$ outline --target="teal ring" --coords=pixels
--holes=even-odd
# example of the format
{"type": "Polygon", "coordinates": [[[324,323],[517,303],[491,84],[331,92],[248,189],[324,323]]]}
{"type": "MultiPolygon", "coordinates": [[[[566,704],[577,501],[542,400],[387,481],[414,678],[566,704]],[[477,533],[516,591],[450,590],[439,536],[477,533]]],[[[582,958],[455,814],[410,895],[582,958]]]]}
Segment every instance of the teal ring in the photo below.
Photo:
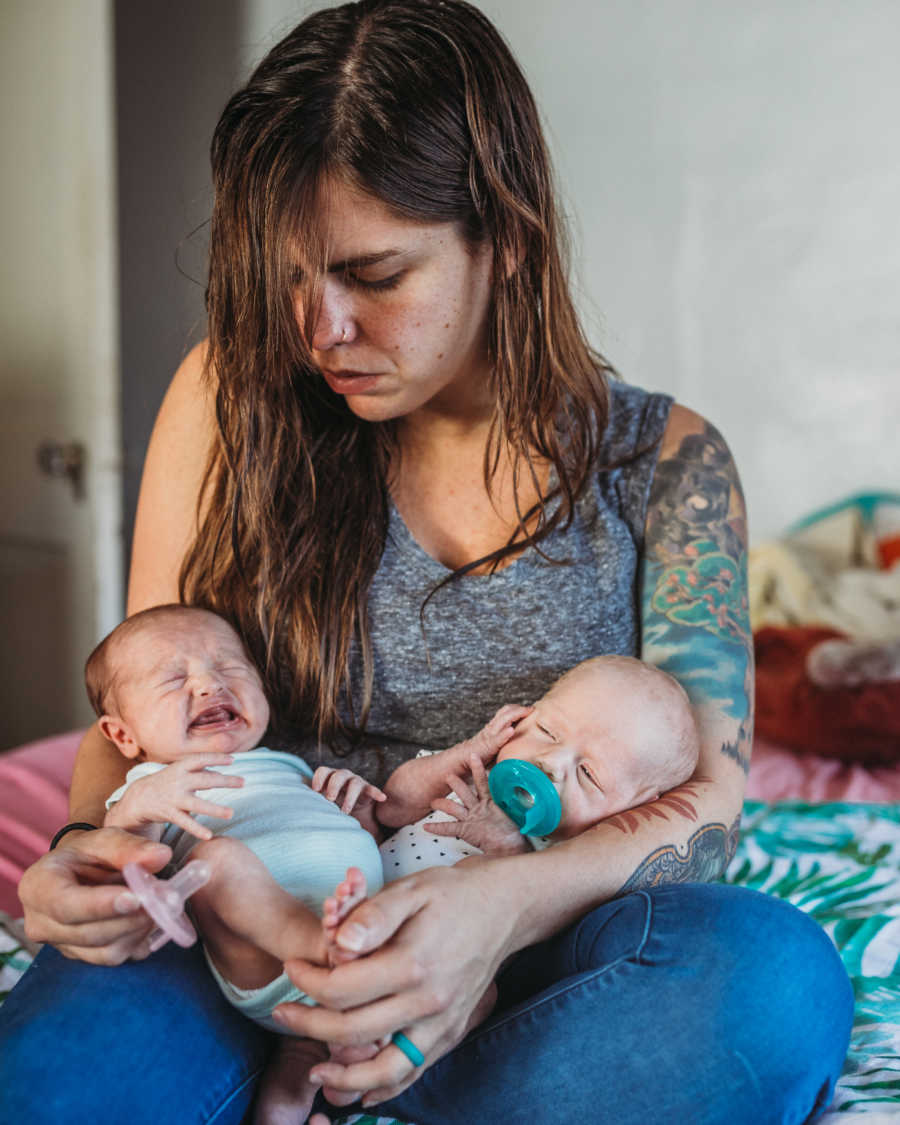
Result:
{"type": "Polygon", "coordinates": [[[416,1067],[423,1065],[425,1061],[425,1057],[417,1047],[413,1044],[409,1038],[399,1031],[392,1035],[391,1040],[406,1056],[409,1060],[416,1067]]]}

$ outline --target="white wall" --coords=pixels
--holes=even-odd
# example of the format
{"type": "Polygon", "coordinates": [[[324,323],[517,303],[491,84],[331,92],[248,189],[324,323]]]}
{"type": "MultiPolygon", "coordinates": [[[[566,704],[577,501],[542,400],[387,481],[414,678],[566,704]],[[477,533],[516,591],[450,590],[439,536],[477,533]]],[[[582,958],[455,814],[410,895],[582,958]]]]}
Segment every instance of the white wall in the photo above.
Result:
{"type": "MultiPolygon", "coordinates": [[[[754,541],[769,537],[812,508],[866,487],[900,488],[900,65],[900,4],[891,0],[640,0],[481,0],[523,63],[544,112],[573,226],[580,300],[593,340],[631,381],[670,392],[715,422],[731,442],[744,478],[754,541]]],[[[284,0],[247,0],[244,40],[248,64],[307,11],[323,5],[284,0]]]]}

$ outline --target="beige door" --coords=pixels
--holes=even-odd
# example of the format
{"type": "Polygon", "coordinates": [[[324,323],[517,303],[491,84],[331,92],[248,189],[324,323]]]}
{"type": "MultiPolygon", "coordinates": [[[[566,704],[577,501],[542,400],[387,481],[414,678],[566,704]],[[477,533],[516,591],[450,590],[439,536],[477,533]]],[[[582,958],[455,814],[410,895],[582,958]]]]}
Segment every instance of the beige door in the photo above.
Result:
{"type": "Polygon", "coordinates": [[[115,269],[112,10],[109,0],[0,0],[0,138],[3,171],[0,181],[0,636],[0,750],[88,722],[82,682],[83,661],[92,644],[122,613],[115,269]],[[37,452],[44,445],[43,470],[37,452]],[[73,462],[84,459],[80,474],[73,462]]]}

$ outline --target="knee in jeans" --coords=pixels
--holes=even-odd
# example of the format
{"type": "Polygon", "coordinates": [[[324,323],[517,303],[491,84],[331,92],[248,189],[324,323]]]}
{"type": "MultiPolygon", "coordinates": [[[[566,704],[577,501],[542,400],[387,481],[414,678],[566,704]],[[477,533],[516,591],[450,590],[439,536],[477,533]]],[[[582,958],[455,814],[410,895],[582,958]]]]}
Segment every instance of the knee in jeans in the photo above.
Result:
{"type": "Polygon", "coordinates": [[[574,971],[584,972],[609,965],[611,957],[619,960],[638,955],[645,941],[651,916],[651,904],[648,895],[642,892],[637,892],[609,903],[588,913],[574,927],[574,971]]]}
{"type": "Polygon", "coordinates": [[[758,896],[765,901],[750,904],[757,931],[753,956],[747,959],[747,974],[733,993],[736,1020],[750,1024],[743,1029],[758,1044],[768,1044],[766,1072],[782,1087],[794,1083],[817,1085],[811,1096],[827,1100],[830,1088],[839,1075],[849,1041],[854,1009],[852,986],[835,947],[823,929],[811,917],[779,900],[758,896]]]}

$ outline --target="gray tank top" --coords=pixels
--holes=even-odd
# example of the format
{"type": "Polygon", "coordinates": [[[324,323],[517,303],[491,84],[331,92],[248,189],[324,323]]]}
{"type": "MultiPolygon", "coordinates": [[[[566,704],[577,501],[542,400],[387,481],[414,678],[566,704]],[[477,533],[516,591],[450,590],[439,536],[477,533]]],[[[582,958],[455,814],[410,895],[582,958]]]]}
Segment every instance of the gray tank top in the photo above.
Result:
{"type": "MultiPolygon", "coordinates": [[[[567,565],[553,565],[531,547],[493,575],[464,576],[442,587],[429,601],[422,622],[419,611],[428,594],[451,572],[419,547],[392,504],[386,548],[370,592],[369,610],[374,659],[373,701],[364,745],[341,759],[327,748],[301,747],[309,763],[344,764],[382,785],[390,771],[421,749],[441,750],[475,733],[503,703],[529,703],[540,697],[562,673],[586,658],[604,653],[639,654],[638,578],[649,490],[672,399],[611,380],[609,422],[600,444],[599,464],[613,464],[648,450],[618,468],[598,471],[578,502],[571,525],[541,541],[544,554],[567,565]]],[[[354,660],[354,682],[361,682],[361,662],[354,660]]]]}

